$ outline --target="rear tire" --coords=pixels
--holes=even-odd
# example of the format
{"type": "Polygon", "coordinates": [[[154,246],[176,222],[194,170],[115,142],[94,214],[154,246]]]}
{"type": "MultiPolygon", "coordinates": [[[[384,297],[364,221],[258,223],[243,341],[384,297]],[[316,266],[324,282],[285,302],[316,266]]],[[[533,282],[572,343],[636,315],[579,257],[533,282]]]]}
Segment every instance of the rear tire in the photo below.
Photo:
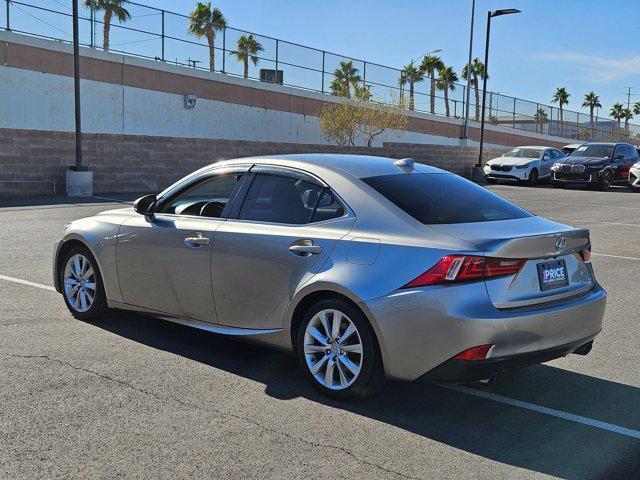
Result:
{"type": "Polygon", "coordinates": [[[338,399],[359,398],[370,396],[378,392],[385,382],[385,378],[381,354],[373,329],[362,312],[347,302],[339,299],[327,299],[318,302],[311,306],[305,314],[298,330],[296,344],[300,365],[309,381],[315,389],[327,396],[338,399]]]}
{"type": "Polygon", "coordinates": [[[63,257],[58,274],[65,304],[73,316],[77,319],[87,321],[98,319],[104,312],[108,310],[102,277],[97,262],[89,249],[83,246],[73,246],[63,257]]]}

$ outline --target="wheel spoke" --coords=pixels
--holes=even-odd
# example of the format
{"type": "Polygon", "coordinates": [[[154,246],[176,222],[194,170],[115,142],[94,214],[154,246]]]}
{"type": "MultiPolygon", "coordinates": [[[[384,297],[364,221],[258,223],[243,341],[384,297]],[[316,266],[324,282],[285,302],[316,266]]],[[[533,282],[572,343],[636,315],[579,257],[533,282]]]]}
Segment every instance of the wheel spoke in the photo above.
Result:
{"type": "Polygon", "coordinates": [[[86,272],[84,273],[83,278],[84,279],[90,279],[94,274],[93,268],[89,265],[89,266],[86,272]]]}
{"type": "Polygon", "coordinates": [[[82,310],[86,309],[86,298],[83,291],[81,289],[78,294],[78,295],[80,302],[80,307],[82,310]]]}
{"type": "Polygon", "coordinates": [[[313,375],[317,375],[318,373],[324,365],[328,360],[329,359],[329,355],[324,355],[320,360],[311,366],[310,370],[313,375]]]}
{"type": "Polygon", "coordinates": [[[330,320],[329,320],[327,312],[323,311],[324,312],[320,312],[319,317],[321,323],[324,329],[325,333],[327,339],[331,337],[331,330],[332,332],[331,324],[330,320]]]}
{"type": "Polygon", "coordinates": [[[335,363],[336,362],[331,359],[327,362],[327,367],[325,372],[324,381],[324,385],[327,387],[331,388],[333,385],[333,375],[335,363]]]}
{"type": "Polygon", "coordinates": [[[360,369],[360,367],[354,363],[345,355],[341,355],[338,357],[338,361],[340,361],[354,376],[358,374],[360,369]]]}
{"type": "Polygon", "coordinates": [[[78,281],[70,277],[68,277],[64,279],[64,281],[65,285],[72,286],[74,286],[78,284],[78,281]]]}
{"type": "Polygon", "coordinates": [[[362,354],[362,345],[360,344],[355,344],[351,345],[345,345],[340,348],[345,352],[355,353],[362,354]]]}
{"type": "Polygon", "coordinates": [[[341,387],[343,388],[347,386],[348,385],[348,381],[344,372],[342,366],[340,362],[336,362],[336,366],[338,371],[340,382],[341,387]]]}
{"type": "Polygon", "coordinates": [[[92,305],[94,298],[92,294],[88,291],[85,289],[83,293],[85,294],[86,298],[88,301],[88,306],[90,307],[92,305]]]}
{"type": "Polygon", "coordinates": [[[81,278],[81,268],[78,255],[77,257],[76,255],[73,259],[72,269],[73,267],[73,273],[76,278],[81,278]]]}
{"type": "Polygon", "coordinates": [[[332,314],[333,321],[332,322],[332,326],[331,337],[336,340],[339,336],[339,331],[342,318],[341,314],[337,311],[333,311],[332,314]]]}
{"type": "Polygon", "coordinates": [[[321,344],[324,346],[328,346],[328,339],[319,331],[317,327],[314,326],[309,329],[309,334],[316,340],[321,344]]]}
{"type": "Polygon", "coordinates": [[[305,353],[311,353],[324,352],[327,348],[327,346],[310,344],[306,344],[304,347],[305,353]]]}
{"type": "Polygon", "coordinates": [[[85,283],[85,290],[88,290],[95,291],[96,287],[96,284],[93,282],[88,282],[90,283],[85,283]]]}
{"type": "Polygon", "coordinates": [[[353,333],[357,331],[355,326],[353,323],[349,323],[349,325],[345,331],[342,335],[338,340],[341,344],[342,343],[348,339],[353,333]]]}

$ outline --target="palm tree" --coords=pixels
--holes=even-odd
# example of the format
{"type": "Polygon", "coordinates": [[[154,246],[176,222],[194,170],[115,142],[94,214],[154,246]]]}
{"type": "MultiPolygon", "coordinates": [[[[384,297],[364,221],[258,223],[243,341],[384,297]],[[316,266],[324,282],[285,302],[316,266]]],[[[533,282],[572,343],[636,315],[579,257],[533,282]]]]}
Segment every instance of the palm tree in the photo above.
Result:
{"type": "Polygon", "coordinates": [[[420,69],[428,75],[430,80],[430,111],[433,115],[435,112],[435,100],[436,84],[435,73],[438,72],[439,73],[444,67],[444,63],[439,56],[428,55],[423,58],[420,69]]]}
{"type": "Polygon", "coordinates": [[[236,51],[230,53],[230,55],[235,56],[237,60],[243,62],[244,68],[243,75],[246,80],[248,78],[249,70],[249,62],[250,58],[254,65],[257,65],[259,61],[258,53],[264,51],[263,46],[250,34],[249,36],[243,35],[239,37],[236,43],[236,51]]]}
{"type": "Polygon", "coordinates": [[[629,121],[633,118],[633,114],[631,110],[628,108],[624,108],[621,114],[621,118],[624,119],[625,125],[625,135],[629,135],[629,121]]]}
{"type": "Polygon", "coordinates": [[[553,103],[559,103],[559,113],[560,131],[560,135],[564,134],[563,133],[563,106],[568,104],[568,99],[570,96],[565,87],[559,87],[554,94],[551,101],[553,103]]]}
{"type": "Polygon", "coordinates": [[[450,110],[448,92],[455,90],[455,85],[458,80],[458,77],[452,67],[445,67],[439,71],[439,74],[437,82],[437,88],[443,91],[444,95],[446,114],[448,118],[450,115],[450,110]]]}
{"type": "Polygon", "coordinates": [[[206,3],[198,2],[194,10],[190,15],[190,22],[187,32],[193,34],[198,38],[206,37],[209,45],[209,56],[210,70],[215,72],[215,40],[216,32],[223,30],[226,26],[227,22],[220,10],[216,7],[212,9],[210,2],[206,3]]]}
{"type": "Polygon", "coordinates": [[[536,122],[536,133],[538,124],[540,124],[540,133],[544,133],[544,123],[548,120],[548,116],[546,112],[543,108],[538,108],[535,114],[534,113],[534,118],[536,122]]]}
{"type": "Polygon", "coordinates": [[[111,22],[114,16],[117,18],[120,23],[125,22],[131,18],[130,12],[125,8],[123,4],[128,3],[127,0],[84,0],[84,5],[96,11],[104,11],[103,28],[103,51],[109,53],[110,31],[111,22]]]}
{"type": "Polygon", "coordinates": [[[351,97],[351,87],[356,85],[361,82],[361,78],[358,73],[358,69],[353,65],[353,61],[341,61],[338,68],[334,70],[334,78],[330,85],[330,87],[332,94],[338,96],[351,97]]]}
{"type": "Polygon", "coordinates": [[[633,106],[633,114],[636,115],[640,115],[640,101],[636,101],[633,106]]]}
{"type": "MultiPolygon", "coordinates": [[[[475,98],[475,120],[478,121],[480,117],[479,83],[479,78],[484,78],[485,72],[485,68],[483,63],[476,57],[471,64],[471,82],[474,88],[475,98]]],[[[464,65],[461,76],[465,80],[467,80],[467,75],[468,65],[464,65]]]]}
{"type": "Polygon", "coordinates": [[[620,103],[618,102],[613,105],[610,112],[610,116],[616,120],[617,124],[618,132],[620,131],[621,123],[621,119],[623,118],[623,114],[624,106],[620,103]]]}
{"type": "Polygon", "coordinates": [[[404,109],[404,88],[407,83],[407,79],[404,71],[405,70],[401,71],[400,76],[398,80],[398,84],[400,88],[400,104],[404,109]]]}
{"type": "Polygon", "coordinates": [[[420,82],[424,80],[424,72],[420,69],[415,66],[413,62],[405,66],[402,71],[401,76],[405,76],[404,77],[409,86],[409,110],[414,110],[414,102],[415,84],[420,82]]]}
{"type": "Polygon", "coordinates": [[[599,96],[592,91],[588,92],[590,93],[585,94],[584,100],[581,107],[588,107],[590,114],[590,120],[592,135],[592,140],[595,139],[594,108],[601,108],[602,106],[599,99],[599,96]]]}

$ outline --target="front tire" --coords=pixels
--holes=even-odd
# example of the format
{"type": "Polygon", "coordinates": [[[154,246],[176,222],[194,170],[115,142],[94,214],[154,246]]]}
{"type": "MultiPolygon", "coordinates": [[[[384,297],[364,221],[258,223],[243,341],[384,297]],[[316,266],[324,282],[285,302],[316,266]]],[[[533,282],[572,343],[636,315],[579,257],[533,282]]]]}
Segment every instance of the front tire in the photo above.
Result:
{"type": "Polygon", "coordinates": [[[528,186],[533,187],[537,185],[539,181],[539,177],[538,172],[536,168],[535,168],[531,170],[528,181],[528,186]]]}
{"type": "Polygon", "coordinates": [[[65,303],[73,316],[80,320],[95,320],[108,309],[101,274],[97,262],[91,252],[85,246],[73,246],[63,257],[59,274],[65,303]]]}
{"type": "Polygon", "coordinates": [[[612,175],[610,171],[606,171],[601,177],[598,187],[601,191],[608,191],[610,188],[612,180],[612,175]]]}
{"type": "Polygon", "coordinates": [[[385,378],[381,355],[373,330],[365,316],[357,308],[345,301],[336,299],[318,301],[306,313],[298,330],[296,348],[301,366],[307,378],[314,388],[327,396],[340,399],[367,397],[377,392],[384,384],[385,378]]]}
{"type": "Polygon", "coordinates": [[[565,184],[563,182],[553,181],[552,182],[552,186],[555,188],[561,189],[565,187],[565,184]]]}

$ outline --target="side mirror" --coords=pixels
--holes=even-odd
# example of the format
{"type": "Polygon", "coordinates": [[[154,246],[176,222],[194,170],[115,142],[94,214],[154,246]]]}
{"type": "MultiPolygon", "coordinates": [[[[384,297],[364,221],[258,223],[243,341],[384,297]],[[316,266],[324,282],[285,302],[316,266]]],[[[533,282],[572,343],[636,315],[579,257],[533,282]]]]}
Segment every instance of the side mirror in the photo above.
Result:
{"type": "Polygon", "coordinates": [[[138,198],[133,204],[134,210],[138,213],[142,215],[149,216],[153,217],[155,211],[156,203],[157,199],[155,194],[151,194],[138,198]]]}

